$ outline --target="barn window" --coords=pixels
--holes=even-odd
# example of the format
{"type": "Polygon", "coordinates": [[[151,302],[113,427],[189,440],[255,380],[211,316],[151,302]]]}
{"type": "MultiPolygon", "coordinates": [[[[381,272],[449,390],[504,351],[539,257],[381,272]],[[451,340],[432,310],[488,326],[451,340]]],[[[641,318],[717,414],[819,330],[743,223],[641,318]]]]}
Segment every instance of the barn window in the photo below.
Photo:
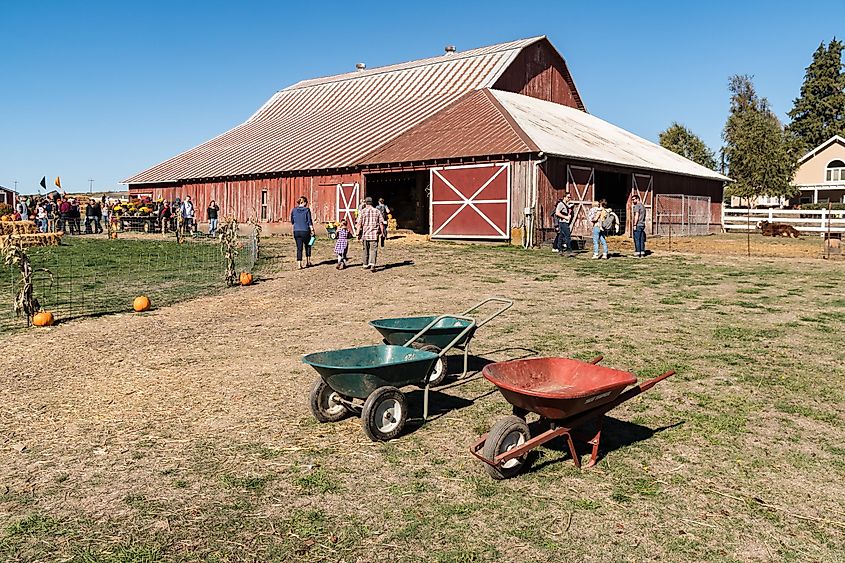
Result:
{"type": "Polygon", "coordinates": [[[835,160],[830,162],[827,166],[826,173],[826,181],[830,182],[841,181],[839,180],[845,181],[845,163],[841,160],[835,160]]]}
{"type": "Polygon", "coordinates": [[[261,221],[267,221],[268,215],[268,207],[267,203],[268,199],[268,190],[262,190],[261,195],[261,221]]]}

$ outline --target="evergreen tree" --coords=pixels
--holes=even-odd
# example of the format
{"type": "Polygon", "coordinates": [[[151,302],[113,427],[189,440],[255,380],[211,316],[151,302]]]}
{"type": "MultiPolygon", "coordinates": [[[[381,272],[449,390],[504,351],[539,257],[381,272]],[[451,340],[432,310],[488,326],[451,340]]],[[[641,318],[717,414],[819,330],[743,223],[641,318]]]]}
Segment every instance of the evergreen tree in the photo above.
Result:
{"type": "Polygon", "coordinates": [[[837,134],[845,136],[845,74],[843,70],[842,55],[845,44],[835,38],[826,46],[823,41],[813,55],[813,60],[807,68],[799,97],[794,100],[792,109],[788,114],[791,120],[788,129],[797,150],[803,154],[837,134]]]}
{"type": "Polygon", "coordinates": [[[730,113],[723,132],[724,145],[723,155],[728,168],[727,174],[735,181],[727,187],[726,194],[750,199],[759,196],[792,196],[797,191],[791,184],[797,164],[785,132],[766,99],[758,96],[750,76],[735,75],[730,78],[729,89],[732,95],[730,113]]]}
{"type": "Polygon", "coordinates": [[[717,164],[714,153],[707,146],[701,138],[696,135],[684,126],[674,121],[667,129],[659,134],[659,144],[665,148],[712,170],[717,169],[717,164]]]}

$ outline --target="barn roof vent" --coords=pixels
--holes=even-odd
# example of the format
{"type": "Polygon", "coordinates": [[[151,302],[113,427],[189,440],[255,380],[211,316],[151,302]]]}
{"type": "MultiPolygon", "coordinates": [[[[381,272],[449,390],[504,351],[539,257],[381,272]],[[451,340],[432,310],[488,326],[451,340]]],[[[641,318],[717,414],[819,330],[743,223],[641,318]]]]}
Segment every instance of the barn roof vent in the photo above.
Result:
{"type": "Polygon", "coordinates": [[[454,45],[447,45],[444,50],[446,54],[452,54],[456,52],[456,49],[454,45]]]}
{"type": "Polygon", "coordinates": [[[358,71],[362,71],[366,69],[366,64],[364,63],[357,63],[355,66],[358,71]]]}

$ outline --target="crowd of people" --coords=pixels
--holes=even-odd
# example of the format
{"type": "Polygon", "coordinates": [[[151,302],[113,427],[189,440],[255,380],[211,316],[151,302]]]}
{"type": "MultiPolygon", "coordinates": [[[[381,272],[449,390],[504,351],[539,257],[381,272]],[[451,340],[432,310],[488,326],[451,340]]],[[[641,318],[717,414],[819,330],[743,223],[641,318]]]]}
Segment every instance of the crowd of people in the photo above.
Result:
{"type": "MultiPolygon", "coordinates": [[[[337,229],[334,252],[337,259],[336,269],[343,269],[347,266],[349,242],[353,237],[361,241],[363,257],[362,268],[375,272],[377,267],[378,247],[384,247],[387,237],[389,210],[383,198],[379,199],[378,205],[374,206],[372,197],[366,197],[357,211],[357,218],[354,224],[350,224],[345,218],[341,220],[337,229]]],[[[301,196],[290,215],[296,249],[297,269],[312,267],[311,256],[312,247],[316,239],[312,215],[306,196],[301,196]]]]}
{"type": "MultiPolygon", "coordinates": [[[[77,198],[56,192],[46,196],[37,195],[20,197],[14,206],[12,220],[32,220],[40,232],[44,233],[61,231],[71,235],[103,233],[110,220],[118,220],[130,205],[124,201],[108,198],[104,195],[100,198],[89,198],[83,203],[77,198]]],[[[184,200],[176,197],[172,202],[164,199],[153,202],[148,198],[137,201],[137,205],[149,210],[148,214],[143,215],[153,221],[156,232],[166,233],[177,230],[179,223],[186,234],[197,230],[197,213],[190,196],[185,196],[184,200]]],[[[206,210],[209,237],[216,235],[220,208],[213,199],[206,210]]]]}
{"type": "MultiPolygon", "coordinates": [[[[604,198],[593,202],[587,216],[591,229],[593,248],[592,259],[608,259],[607,235],[620,234],[622,227],[618,215],[611,209],[604,198]]],[[[572,224],[575,219],[575,207],[568,192],[564,197],[559,198],[552,215],[556,233],[552,248],[553,252],[574,256],[572,245],[571,232],[572,224]]],[[[631,210],[632,228],[635,250],[634,257],[639,258],[646,257],[645,242],[645,233],[646,211],[645,207],[635,193],[631,198],[632,206],[631,210]]]]}

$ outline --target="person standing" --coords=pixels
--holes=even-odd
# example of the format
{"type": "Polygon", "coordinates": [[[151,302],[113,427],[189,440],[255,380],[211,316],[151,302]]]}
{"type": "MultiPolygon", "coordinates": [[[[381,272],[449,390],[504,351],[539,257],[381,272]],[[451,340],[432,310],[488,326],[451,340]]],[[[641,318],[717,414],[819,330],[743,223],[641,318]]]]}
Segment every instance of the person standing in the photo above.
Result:
{"type": "Polygon", "coordinates": [[[93,203],[90,199],[86,206],[85,211],[85,222],[84,224],[85,234],[92,234],[92,228],[94,220],[95,212],[93,203]]]}
{"type": "Polygon", "coordinates": [[[181,205],[182,209],[182,216],[184,227],[184,231],[187,235],[193,231],[195,215],[195,208],[190,195],[187,195],[181,205]]]}
{"type": "Polygon", "coordinates": [[[170,229],[173,216],[173,211],[171,205],[166,199],[160,204],[159,215],[161,233],[163,234],[167,233],[170,229]]]}
{"type": "Polygon", "coordinates": [[[348,224],[346,219],[342,219],[336,233],[335,253],[337,257],[337,269],[343,269],[346,267],[348,246],[348,242],[351,234],[348,228],[348,224]]]}
{"type": "Polygon", "coordinates": [[[47,233],[47,214],[44,203],[38,203],[36,210],[36,218],[38,226],[39,232],[43,233],[47,233]]]}
{"type": "Polygon", "coordinates": [[[58,231],[63,231],[68,232],[72,230],[70,214],[71,212],[71,207],[70,202],[66,199],[62,198],[58,200],[59,219],[58,222],[58,231]]]}
{"type": "Polygon", "coordinates": [[[558,233],[559,241],[556,236],[557,247],[559,252],[566,252],[572,255],[571,242],[571,224],[574,212],[574,207],[571,201],[571,198],[567,192],[556,209],[555,215],[558,220],[558,233]]]}
{"type": "Polygon", "coordinates": [[[103,232],[102,223],[103,212],[101,203],[97,200],[95,200],[93,205],[94,209],[94,226],[94,230],[95,234],[100,234],[103,232]]]}
{"type": "Polygon", "coordinates": [[[356,225],[359,240],[363,241],[363,268],[369,269],[375,273],[377,261],[378,245],[379,239],[383,232],[382,213],[372,205],[373,201],[371,197],[366,197],[364,201],[364,207],[359,214],[356,225]]]}
{"type": "Polygon", "coordinates": [[[216,234],[218,223],[218,217],[219,207],[213,199],[211,201],[207,209],[207,217],[209,228],[208,232],[209,236],[215,236],[216,234]]]}
{"type": "Polygon", "coordinates": [[[71,234],[81,235],[81,212],[79,204],[77,200],[71,197],[70,202],[70,206],[71,234]]]}
{"type": "Polygon", "coordinates": [[[376,208],[382,215],[382,233],[380,236],[380,246],[383,247],[385,246],[385,241],[387,237],[388,221],[388,216],[391,212],[389,208],[386,206],[384,198],[379,198],[376,208]]]}
{"type": "Polygon", "coordinates": [[[608,256],[608,248],[605,234],[602,229],[602,225],[607,217],[607,209],[598,201],[594,201],[589,213],[589,219],[592,225],[593,254],[592,259],[598,259],[602,257],[606,259],[608,256]],[[599,254],[599,250],[600,244],[602,249],[602,255],[599,254]]]}
{"type": "Polygon", "coordinates": [[[645,257],[646,253],[645,247],[646,239],[645,229],[646,213],[645,207],[641,202],[638,195],[635,194],[631,196],[632,206],[631,210],[632,216],[632,233],[636,258],[640,258],[645,257]]]}
{"type": "Polygon", "coordinates": [[[551,215],[556,234],[552,246],[552,251],[556,253],[560,252],[561,239],[560,224],[560,213],[563,208],[563,198],[558,198],[554,209],[551,215]]]}
{"type": "Polygon", "coordinates": [[[28,208],[26,203],[23,198],[19,198],[15,206],[15,211],[20,215],[20,220],[24,221],[28,220],[28,208]]]}
{"type": "Polygon", "coordinates": [[[297,268],[312,267],[311,256],[312,247],[308,244],[314,233],[314,229],[312,215],[308,205],[308,201],[305,196],[301,196],[298,200],[298,206],[291,211],[291,220],[296,248],[296,252],[297,268]],[[305,264],[303,267],[303,249],[305,254],[305,264]]]}

